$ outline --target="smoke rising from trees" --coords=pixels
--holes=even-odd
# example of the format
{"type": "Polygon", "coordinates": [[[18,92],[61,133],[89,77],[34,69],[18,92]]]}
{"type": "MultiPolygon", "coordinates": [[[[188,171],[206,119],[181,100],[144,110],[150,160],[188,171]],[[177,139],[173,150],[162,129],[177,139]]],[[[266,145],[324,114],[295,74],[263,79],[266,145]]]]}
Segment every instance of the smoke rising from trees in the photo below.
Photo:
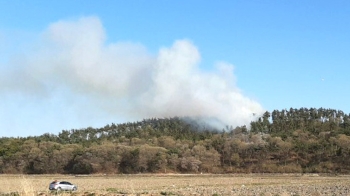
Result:
{"type": "MultiPolygon", "coordinates": [[[[59,21],[52,24],[42,33],[40,41],[27,48],[32,48],[9,62],[11,67],[1,72],[0,91],[11,96],[19,93],[23,98],[28,97],[37,101],[37,105],[41,102],[52,105],[71,115],[83,116],[88,112],[96,114],[89,116],[89,121],[85,122],[85,126],[89,126],[98,118],[108,116],[116,119],[121,118],[126,121],[144,119],[142,118],[183,116],[198,117],[205,119],[215,119],[215,125],[224,125],[240,126],[248,123],[254,118],[253,113],[260,114],[264,111],[259,103],[245,96],[235,84],[234,67],[228,63],[222,62],[215,64],[215,71],[205,71],[200,68],[200,53],[194,44],[189,40],[176,40],[172,46],[161,48],[157,54],[152,54],[148,52],[146,47],[137,43],[128,42],[106,43],[106,33],[100,20],[96,17],[83,17],[74,21],[59,21]]],[[[55,117],[66,114],[62,112],[52,113],[48,116],[55,117]]]]}

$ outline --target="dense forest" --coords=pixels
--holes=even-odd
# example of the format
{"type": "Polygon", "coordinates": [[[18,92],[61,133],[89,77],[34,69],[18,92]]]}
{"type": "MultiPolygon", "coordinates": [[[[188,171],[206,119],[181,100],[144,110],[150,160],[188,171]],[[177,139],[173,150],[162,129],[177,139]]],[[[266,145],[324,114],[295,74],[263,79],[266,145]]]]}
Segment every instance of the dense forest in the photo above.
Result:
{"type": "Polygon", "coordinates": [[[198,123],[194,119],[177,117],[160,119],[148,119],[138,122],[106,125],[105,127],[64,130],[57,135],[48,133],[38,136],[12,138],[4,137],[0,138],[0,173],[43,174],[61,173],[66,174],[119,173],[311,173],[350,173],[350,116],[338,110],[319,108],[303,108],[297,109],[291,108],[287,110],[266,112],[249,126],[233,127],[227,126],[218,131],[210,126],[198,123]]]}

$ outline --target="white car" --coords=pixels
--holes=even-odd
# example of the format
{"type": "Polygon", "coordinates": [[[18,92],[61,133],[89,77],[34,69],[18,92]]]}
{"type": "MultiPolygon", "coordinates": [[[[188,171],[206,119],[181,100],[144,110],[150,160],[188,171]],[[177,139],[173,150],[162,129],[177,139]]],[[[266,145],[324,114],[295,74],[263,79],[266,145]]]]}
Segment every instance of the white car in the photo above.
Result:
{"type": "Polygon", "coordinates": [[[75,191],[77,190],[77,186],[69,182],[65,181],[55,181],[51,182],[49,186],[49,190],[66,191],[75,191]]]}

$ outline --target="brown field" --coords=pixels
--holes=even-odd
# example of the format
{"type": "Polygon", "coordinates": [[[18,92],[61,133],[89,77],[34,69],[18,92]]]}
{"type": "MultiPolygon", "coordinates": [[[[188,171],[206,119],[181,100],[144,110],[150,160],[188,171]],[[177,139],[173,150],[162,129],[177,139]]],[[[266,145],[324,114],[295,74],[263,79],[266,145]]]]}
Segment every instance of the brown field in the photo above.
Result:
{"type": "Polygon", "coordinates": [[[156,174],[143,175],[93,175],[89,176],[59,175],[0,175],[0,195],[84,195],[88,196],[99,195],[127,195],[134,196],[138,195],[142,196],[151,195],[207,195],[211,196],[228,195],[236,195],[277,196],[298,195],[302,196],[307,195],[315,196],[320,195],[350,195],[350,176],[341,176],[317,175],[313,174],[307,175],[287,174],[278,174],[274,175],[268,174],[243,174],[221,175],[211,175],[207,174],[199,175],[156,174]],[[48,192],[48,184],[55,179],[60,180],[66,180],[78,185],[78,191],[71,193],[64,193],[48,192]]]}

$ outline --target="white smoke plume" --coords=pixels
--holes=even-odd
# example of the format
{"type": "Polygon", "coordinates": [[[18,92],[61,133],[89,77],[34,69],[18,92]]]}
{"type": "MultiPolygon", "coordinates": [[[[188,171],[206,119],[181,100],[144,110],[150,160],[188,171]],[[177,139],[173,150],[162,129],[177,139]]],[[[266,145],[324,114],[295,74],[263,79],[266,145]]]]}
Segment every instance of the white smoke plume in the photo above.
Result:
{"type": "MultiPolygon", "coordinates": [[[[0,86],[0,91],[14,94],[19,93],[25,97],[33,97],[37,100],[47,100],[53,104],[60,104],[60,108],[76,115],[86,112],[91,112],[95,114],[84,126],[88,126],[106,115],[116,119],[121,118],[126,121],[141,120],[145,118],[182,116],[199,117],[206,119],[214,119],[224,126],[229,125],[235,126],[248,125],[253,118],[253,113],[260,114],[263,110],[259,103],[243,95],[235,83],[232,65],[222,62],[216,64],[216,73],[200,70],[200,55],[195,45],[188,40],[176,40],[172,46],[161,48],[158,54],[150,54],[143,45],[129,42],[106,43],[106,34],[100,20],[96,17],[84,17],[74,21],[61,21],[51,24],[43,33],[39,42],[23,55],[10,62],[11,66],[1,73],[0,86]]],[[[61,112],[56,115],[63,115],[61,112]]]]}

